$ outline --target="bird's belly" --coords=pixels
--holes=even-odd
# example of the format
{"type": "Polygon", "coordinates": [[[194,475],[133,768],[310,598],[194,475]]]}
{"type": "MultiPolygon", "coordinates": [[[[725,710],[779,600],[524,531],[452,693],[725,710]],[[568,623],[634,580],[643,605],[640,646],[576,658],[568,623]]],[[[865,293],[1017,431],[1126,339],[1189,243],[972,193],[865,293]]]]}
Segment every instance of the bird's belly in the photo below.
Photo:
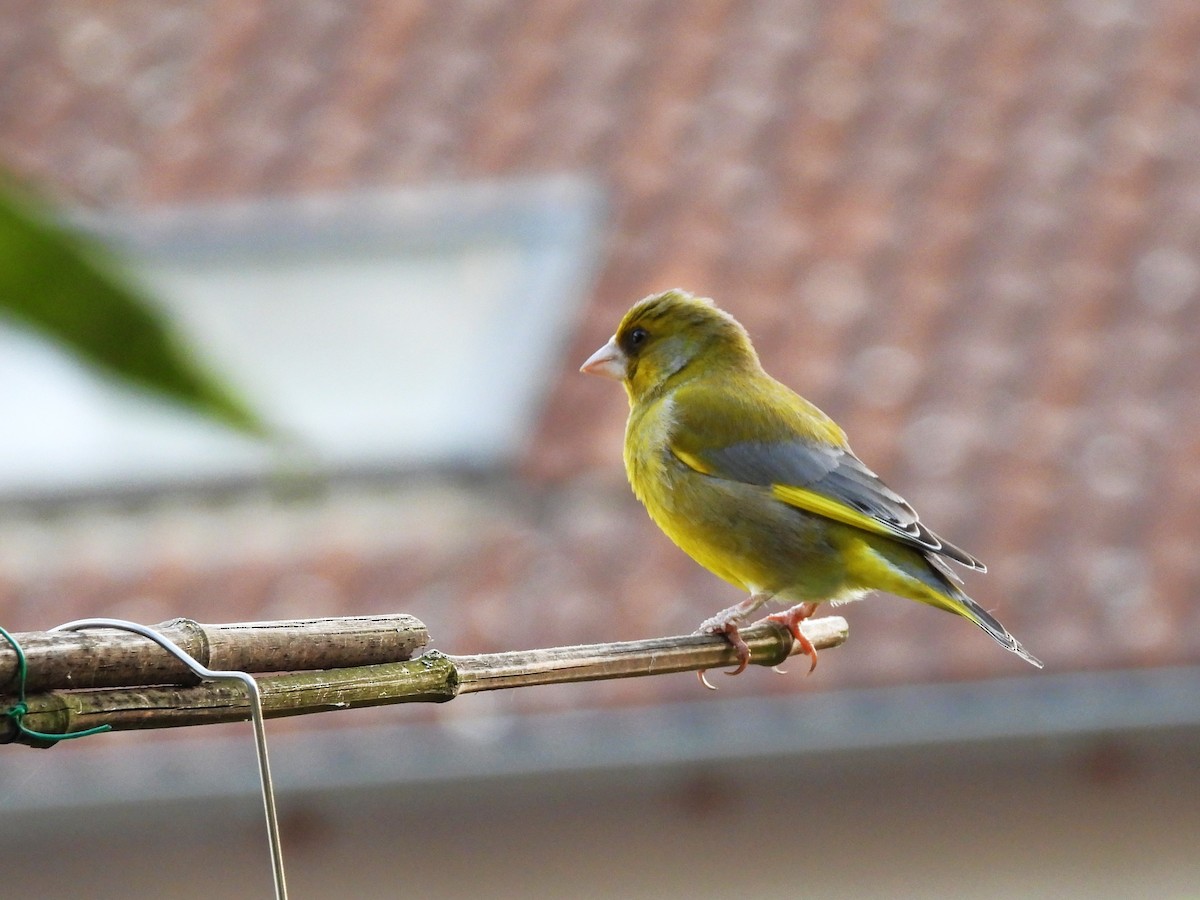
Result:
{"type": "Polygon", "coordinates": [[[772,496],[769,488],[702,475],[672,458],[656,461],[662,467],[655,477],[637,479],[647,488],[637,492],[653,520],[683,551],[719,577],[750,593],[768,593],[793,601],[834,599],[847,589],[846,572],[834,545],[836,523],[783,504],[772,496]]]}

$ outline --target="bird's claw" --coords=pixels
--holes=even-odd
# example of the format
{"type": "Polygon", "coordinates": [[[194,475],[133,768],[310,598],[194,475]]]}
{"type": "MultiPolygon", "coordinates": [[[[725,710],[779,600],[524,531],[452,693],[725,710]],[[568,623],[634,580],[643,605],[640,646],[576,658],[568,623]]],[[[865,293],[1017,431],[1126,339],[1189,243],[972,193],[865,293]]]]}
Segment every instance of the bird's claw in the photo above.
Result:
{"type": "MultiPolygon", "coordinates": [[[[733,647],[737,656],[738,665],[733,669],[724,673],[731,676],[740,674],[745,671],[751,660],[751,652],[749,646],[740,634],[739,623],[735,617],[728,617],[723,620],[720,616],[705,621],[698,631],[702,633],[723,635],[733,647]]],[[[705,674],[707,670],[698,670],[698,676],[701,684],[712,691],[718,689],[708,681],[705,674]]]]}
{"type": "Polygon", "coordinates": [[[761,621],[767,621],[782,625],[787,629],[806,655],[808,655],[811,661],[808,674],[815,670],[817,664],[818,654],[813,644],[800,628],[800,622],[808,618],[815,611],[816,603],[801,603],[781,613],[775,613],[767,616],[761,621]]]}
{"type": "Polygon", "coordinates": [[[741,636],[738,625],[730,621],[724,627],[723,634],[735,650],[737,655],[738,665],[734,670],[726,671],[726,675],[737,675],[742,673],[749,665],[751,658],[751,652],[749,646],[741,636]]]}

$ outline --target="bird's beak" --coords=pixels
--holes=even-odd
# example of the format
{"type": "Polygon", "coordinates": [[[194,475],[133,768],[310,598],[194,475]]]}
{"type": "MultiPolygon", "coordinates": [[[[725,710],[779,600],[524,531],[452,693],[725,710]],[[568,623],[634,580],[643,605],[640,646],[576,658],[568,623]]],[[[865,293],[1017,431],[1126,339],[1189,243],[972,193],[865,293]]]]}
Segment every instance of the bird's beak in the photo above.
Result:
{"type": "Polygon", "coordinates": [[[615,335],[586,360],[579,370],[583,373],[599,375],[618,380],[624,380],[627,357],[617,345],[615,335]]]}

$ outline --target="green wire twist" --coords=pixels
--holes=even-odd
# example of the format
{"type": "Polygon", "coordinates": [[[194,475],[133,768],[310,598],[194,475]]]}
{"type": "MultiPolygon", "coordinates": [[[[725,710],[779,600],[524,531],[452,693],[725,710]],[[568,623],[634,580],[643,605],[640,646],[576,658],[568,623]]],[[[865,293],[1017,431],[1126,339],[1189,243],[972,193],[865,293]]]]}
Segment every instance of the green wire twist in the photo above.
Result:
{"type": "Polygon", "coordinates": [[[63,740],[79,738],[110,731],[113,726],[104,724],[76,732],[56,734],[45,733],[28,728],[23,721],[28,712],[26,697],[27,663],[24,652],[18,641],[5,629],[0,625],[0,635],[9,643],[16,653],[18,664],[17,670],[18,680],[18,702],[2,714],[11,719],[20,733],[28,737],[53,744],[63,740]]]}

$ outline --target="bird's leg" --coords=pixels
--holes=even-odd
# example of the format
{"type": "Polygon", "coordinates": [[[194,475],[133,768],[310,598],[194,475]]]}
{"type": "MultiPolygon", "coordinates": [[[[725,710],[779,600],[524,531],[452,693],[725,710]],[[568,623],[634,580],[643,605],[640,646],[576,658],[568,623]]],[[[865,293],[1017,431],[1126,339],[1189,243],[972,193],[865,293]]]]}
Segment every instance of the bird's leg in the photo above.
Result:
{"type": "MultiPolygon", "coordinates": [[[[749,664],[751,655],[748,645],[740,636],[740,628],[745,622],[747,617],[771,598],[770,594],[753,594],[745,600],[726,609],[703,621],[695,632],[702,634],[722,634],[737,651],[738,667],[725,674],[736,675],[744,671],[749,664]]],[[[700,682],[710,689],[716,689],[705,678],[705,669],[698,672],[700,682]]]]}
{"type": "Polygon", "coordinates": [[[785,611],[766,616],[762,621],[767,621],[784,625],[800,645],[804,653],[808,655],[811,661],[809,674],[815,669],[817,662],[817,651],[811,642],[800,628],[800,623],[812,615],[818,606],[815,602],[805,602],[796,605],[785,611]]]}

